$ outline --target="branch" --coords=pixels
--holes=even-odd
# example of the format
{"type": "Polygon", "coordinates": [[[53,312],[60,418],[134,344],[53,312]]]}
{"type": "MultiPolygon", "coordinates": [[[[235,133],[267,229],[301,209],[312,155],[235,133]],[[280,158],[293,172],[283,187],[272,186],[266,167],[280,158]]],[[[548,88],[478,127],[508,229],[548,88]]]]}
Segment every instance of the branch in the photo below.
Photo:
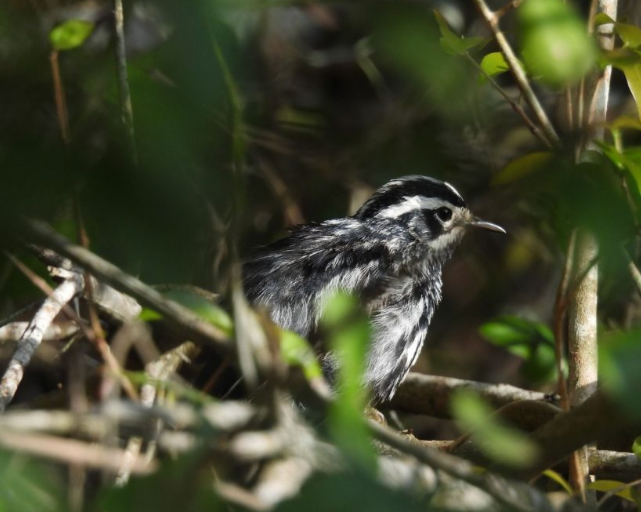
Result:
{"type": "Polygon", "coordinates": [[[550,146],[560,146],[560,140],[553,126],[535,94],[519,61],[502,31],[499,26],[499,18],[496,13],[491,10],[484,0],[473,0],[481,15],[485,20],[509,66],[516,83],[542,129],[550,146]]]}
{"type": "Polygon", "coordinates": [[[515,401],[526,400],[554,401],[554,397],[540,392],[526,390],[505,384],[490,384],[447,377],[409,373],[392,400],[380,406],[385,409],[392,409],[407,413],[428,415],[443,418],[451,418],[449,406],[451,395],[459,389],[467,389],[473,391],[488,402],[492,407],[497,408],[515,401]]]}
{"type": "MultiPolygon", "coordinates": [[[[66,322],[63,324],[50,324],[42,336],[42,341],[58,341],[67,338],[80,331],[78,325],[72,322],[66,322]]],[[[29,326],[29,322],[21,321],[10,323],[0,327],[0,343],[20,340],[29,326]]]]}
{"type": "Polygon", "coordinates": [[[123,124],[126,130],[127,141],[130,147],[131,155],[136,165],[138,161],[135,139],[133,113],[128,78],[125,41],[124,32],[124,16],[122,0],[114,0],[114,26],[117,73],[120,98],[121,115],[123,124]]]}
{"type": "Polygon", "coordinates": [[[20,339],[16,350],[0,383],[0,414],[4,411],[13,398],[23,377],[26,366],[28,365],[41,342],[45,333],[55,318],[69,301],[82,290],[84,282],[79,274],[71,272],[66,280],[61,283],[45,300],[38,310],[20,339]]]}
{"type": "Polygon", "coordinates": [[[232,349],[231,340],[221,330],[210,323],[203,320],[190,310],[179,304],[164,297],[154,289],[88,250],[74,244],[50,228],[45,222],[23,219],[16,221],[18,235],[30,243],[34,243],[48,247],[90,272],[98,278],[116,289],[133,297],[142,305],[153,309],[162,315],[169,322],[181,329],[195,341],[200,341],[208,344],[219,351],[226,353],[232,349]]]}

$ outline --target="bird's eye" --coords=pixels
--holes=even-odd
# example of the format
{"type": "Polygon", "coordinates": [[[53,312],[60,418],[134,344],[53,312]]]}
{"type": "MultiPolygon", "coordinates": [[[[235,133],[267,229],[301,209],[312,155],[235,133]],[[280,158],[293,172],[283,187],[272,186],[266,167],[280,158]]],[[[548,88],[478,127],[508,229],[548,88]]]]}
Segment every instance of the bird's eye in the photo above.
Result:
{"type": "Polygon", "coordinates": [[[442,207],[437,209],[436,214],[439,219],[443,222],[450,220],[452,216],[452,212],[449,208],[445,207],[442,207]]]}

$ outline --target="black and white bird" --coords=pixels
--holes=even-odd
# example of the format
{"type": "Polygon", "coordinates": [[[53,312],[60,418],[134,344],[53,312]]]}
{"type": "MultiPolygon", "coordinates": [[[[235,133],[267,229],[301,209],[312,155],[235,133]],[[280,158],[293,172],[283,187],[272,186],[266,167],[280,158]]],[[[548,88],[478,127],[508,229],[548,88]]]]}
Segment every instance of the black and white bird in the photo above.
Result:
{"type": "MultiPolygon", "coordinates": [[[[299,226],[293,229],[289,236],[266,247],[245,263],[243,269],[245,291],[252,305],[265,308],[273,321],[280,327],[294,331],[304,337],[311,337],[317,328],[324,301],[336,291],[341,290],[357,295],[370,316],[373,333],[364,376],[365,384],[371,388],[374,403],[390,399],[415,362],[423,345],[433,313],[441,299],[442,267],[452,254],[469,226],[505,233],[500,226],[477,218],[469,210],[460,194],[448,183],[425,176],[406,176],[391,181],[379,188],[354,216],[299,226]]],[[[323,371],[331,384],[337,362],[330,352],[322,356],[323,371]]]]}

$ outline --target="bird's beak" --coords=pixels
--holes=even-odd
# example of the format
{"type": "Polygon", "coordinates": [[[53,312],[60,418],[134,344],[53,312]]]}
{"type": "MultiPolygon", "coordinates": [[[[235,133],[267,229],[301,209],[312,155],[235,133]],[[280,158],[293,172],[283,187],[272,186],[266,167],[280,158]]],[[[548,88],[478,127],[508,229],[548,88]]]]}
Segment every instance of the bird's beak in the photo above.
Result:
{"type": "Polygon", "coordinates": [[[479,228],[506,234],[505,229],[498,225],[488,221],[483,220],[477,217],[473,217],[471,220],[466,223],[466,225],[479,228]]]}

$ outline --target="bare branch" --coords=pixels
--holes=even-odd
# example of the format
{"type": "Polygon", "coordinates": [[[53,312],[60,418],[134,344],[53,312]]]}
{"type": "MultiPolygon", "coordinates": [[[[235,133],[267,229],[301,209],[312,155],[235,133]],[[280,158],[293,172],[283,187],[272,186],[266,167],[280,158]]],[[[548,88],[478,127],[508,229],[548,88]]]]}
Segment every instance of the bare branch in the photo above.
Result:
{"type": "Polygon", "coordinates": [[[127,141],[130,146],[131,155],[135,163],[138,164],[138,159],[135,138],[133,112],[128,79],[125,41],[124,30],[124,16],[122,0],[114,0],[114,23],[116,62],[122,121],[126,131],[127,141]]]}
{"type": "Polygon", "coordinates": [[[0,382],[0,413],[4,411],[13,398],[22,379],[26,368],[42,340],[45,333],[55,318],[69,301],[82,290],[84,282],[81,276],[71,271],[67,280],[61,283],[43,303],[35,315],[18,343],[18,347],[11,360],[0,382]]]}
{"type": "Polygon", "coordinates": [[[197,341],[206,342],[220,351],[227,352],[232,348],[229,338],[219,329],[213,325],[203,320],[190,310],[173,301],[167,299],[154,289],[88,250],[73,244],[50,228],[46,223],[32,220],[17,221],[19,225],[18,234],[29,242],[49,247],[90,272],[98,278],[118,290],[135,298],[144,306],[150,307],[164,316],[167,320],[180,328],[197,341]]]}
{"type": "MultiPolygon", "coordinates": [[[[63,324],[51,324],[43,334],[42,341],[58,341],[67,338],[80,331],[78,325],[72,322],[66,322],[63,324]]],[[[0,327],[0,342],[16,341],[21,339],[29,325],[29,322],[13,322],[0,327]]]]}
{"type": "Polygon", "coordinates": [[[521,91],[525,100],[530,107],[546,138],[550,146],[560,146],[560,140],[555,130],[546,113],[535,94],[519,61],[502,31],[499,26],[499,20],[496,13],[491,10],[484,0],[473,0],[491,31],[509,67],[517,85],[521,91]]]}
{"type": "Polygon", "coordinates": [[[539,400],[553,402],[555,397],[539,392],[526,390],[505,384],[490,384],[447,377],[410,373],[405,379],[392,400],[380,407],[415,414],[423,414],[443,418],[451,418],[449,406],[451,395],[459,389],[465,389],[472,390],[496,408],[518,400],[539,400]]]}

